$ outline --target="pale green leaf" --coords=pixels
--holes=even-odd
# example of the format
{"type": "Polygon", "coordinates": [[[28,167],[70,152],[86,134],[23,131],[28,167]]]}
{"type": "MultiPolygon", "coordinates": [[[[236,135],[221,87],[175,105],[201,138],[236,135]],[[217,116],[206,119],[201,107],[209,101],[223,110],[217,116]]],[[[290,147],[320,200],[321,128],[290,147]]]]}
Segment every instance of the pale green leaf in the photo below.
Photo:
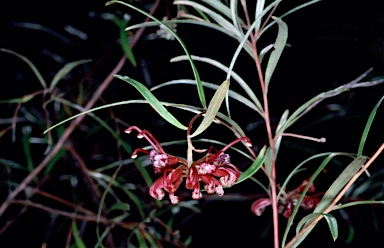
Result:
{"type": "Polygon", "coordinates": [[[203,120],[199,126],[194,133],[190,135],[190,138],[194,137],[200,134],[208,128],[211,124],[215,118],[220,107],[226,95],[229,88],[229,80],[225,80],[216,91],[209,104],[203,120]]]}
{"type": "Polygon", "coordinates": [[[279,18],[275,17],[271,17],[278,23],[279,28],[278,35],[276,40],[274,44],[274,48],[275,50],[271,53],[265,73],[265,86],[268,91],[268,89],[269,83],[275,69],[282,53],[284,48],[285,47],[288,36],[288,27],[285,22],[284,22],[279,18]]]}
{"type": "MultiPolygon", "coordinates": [[[[251,88],[245,81],[245,80],[240,77],[237,73],[233,72],[232,71],[231,77],[242,87],[249,97],[253,101],[256,106],[257,109],[255,109],[262,117],[263,115],[263,108],[260,102],[254,92],[251,88]]],[[[215,60],[209,58],[196,56],[192,55],[192,57],[195,61],[199,61],[207,63],[212,65],[224,71],[224,72],[228,72],[229,68],[226,66],[215,60]]],[[[171,62],[176,62],[184,60],[188,59],[187,58],[184,54],[183,56],[179,56],[172,59],[171,62]]]]}
{"type": "Polygon", "coordinates": [[[358,171],[363,166],[367,159],[367,157],[365,157],[361,156],[353,160],[343,171],[338,177],[331,185],[328,189],[315,209],[314,212],[321,213],[324,211],[335,198],[339,193],[342,189],[358,171]]]}
{"type": "Polygon", "coordinates": [[[261,14],[264,8],[265,2],[265,0],[258,0],[256,6],[255,15],[255,19],[258,19],[258,21],[256,25],[255,29],[257,32],[260,28],[261,22],[261,16],[262,18],[261,14]]]}

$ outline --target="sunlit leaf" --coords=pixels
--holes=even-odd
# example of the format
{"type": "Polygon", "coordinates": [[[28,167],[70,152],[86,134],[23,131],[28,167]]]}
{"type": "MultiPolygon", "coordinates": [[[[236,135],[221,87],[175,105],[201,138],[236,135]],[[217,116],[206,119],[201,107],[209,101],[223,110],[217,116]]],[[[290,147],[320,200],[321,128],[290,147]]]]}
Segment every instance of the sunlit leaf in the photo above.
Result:
{"type": "Polygon", "coordinates": [[[255,29],[257,32],[260,28],[261,20],[262,19],[258,17],[260,17],[262,12],[264,8],[265,2],[265,0],[258,0],[256,6],[255,15],[255,19],[259,19],[256,25],[255,29]]]}
{"type": "Polygon", "coordinates": [[[194,133],[190,135],[191,138],[196,136],[200,134],[208,128],[211,124],[215,118],[220,107],[226,95],[229,88],[229,80],[225,80],[220,86],[215,93],[211,100],[209,104],[203,120],[194,133]]]}

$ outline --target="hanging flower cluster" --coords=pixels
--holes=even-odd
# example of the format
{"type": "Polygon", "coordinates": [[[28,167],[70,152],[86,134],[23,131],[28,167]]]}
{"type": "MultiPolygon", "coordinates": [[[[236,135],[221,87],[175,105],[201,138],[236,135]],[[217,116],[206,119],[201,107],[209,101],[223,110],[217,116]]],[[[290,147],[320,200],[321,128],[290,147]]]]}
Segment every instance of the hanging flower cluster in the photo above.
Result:
{"type": "MultiPolygon", "coordinates": [[[[308,180],[303,180],[302,184],[295,189],[287,193],[283,192],[283,193],[279,200],[279,213],[282,214],[285,218],[289,218],[292,214],[293,209],[297,204],[302,192],[308,184],[308,180]]],[[[321,194],[305,195],[303,199],[299,205],[306,210],[314,209],[320,201],[322,193],[321,194]]],[[[264,210],[267,206],[271,205],[271,199],[267,198],[260,198],[253,203],[251,207],[252,212],[254,212],[258,217],[262,214],[264,210]]],[[[307,193],[315,193],[315,188],[313,182],[309,187],[307,193]]]]}
{"type": "Polygon", "coordinates": [[[149,193],[154,199],[161,200],[165,195],[165,191],[169,193],[169,197],[172,204],[178,204],[179,198],[174,194],[185,179],[185,187],[192,191],[192,199],[198,199],[202,198],[201,185],[202,184],[207,193],[211,194],[215,193],[221,197],[224,193],[223,188],[228,188],[234,185],[237,181],[240,175],[239,170],[230,161],[230,156],[225,153],[228,148],[241,141],[245,142],[247,146],[252,146],[248,137],[243,137],[239,138],[227,145],[221,150],[211,147],[206,153],[204,157],[189,164],[186,160],[171,155],[166,153],[160,144],[150,132],[146,130],[142,130],[134,125],[124,131],[129,134],[132,130],[138,131],[137,138],[144,138],[149,142],[153,149],[149,151],[139,148],[132,153],[132,158],[136,158],[138,152],[146,153],[153,166],[155,174],[160,176],[153,184],[150,188],[149,193]]]}

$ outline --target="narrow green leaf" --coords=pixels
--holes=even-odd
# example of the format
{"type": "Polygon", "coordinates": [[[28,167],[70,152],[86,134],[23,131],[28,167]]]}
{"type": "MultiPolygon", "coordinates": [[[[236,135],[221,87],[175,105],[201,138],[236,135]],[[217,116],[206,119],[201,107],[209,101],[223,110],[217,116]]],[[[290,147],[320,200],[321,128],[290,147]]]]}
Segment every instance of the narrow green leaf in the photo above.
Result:
{"type": "Polygon", "coordinates": [[[267,177],[269,178],[271,177],[272,167],[272,151],[270,147],[269,147],[266,152],[264,164],[265,165],[265,169],[267,177]]]}
{"type": "Polygon", "coordinates": [[[125,19],[120,22],[119,30],[120,28],[120,42],[123,50],[126,56],[133,66],[136,67],[137,65],[137,63],[134,55],[131,48],[127,33],[126,33],[125,29],[128,23],[128,21],[129,20],[125,19]]]}
{"type": "Polygon", "coordinates": [[[384,98],[384,95],[377,103],[374,108],[370,114],[370,115],[364,129],[360,142],[357,154],[357,156],[361,156],[363,151],[364,146],[369,132],[371,126],[376,114],[377,110],[379,107],[384,98]]]}
{"type": "MultiPolygon", "coordinates": [[[[256,111],[262,116],[263,116],[263,108],[260,102],[255,94],[253,89],[245,82],[245,80],[240,77],[237,73],[233,72],[231,74],[232,79],[234,79],[244,90],[257,107],[256,111]]],[[[192,57],[195,61],[199,61],[207,63],[212,65],[222,70],[227,73],[230,69],[228,67],[215,60],[209,58],[196,56],[192,55],[192,57]]],[[[179,56],[172,59],[171,58],[171,62],[176,62],[184,60],[188,59],[187,58],[187,57],[183,55],[184,56],[179,56]]]]}
{"type": "Polygon", "coordinates": [[[231,16],[233,24],[237,29],[238,30],[243,34],[243,32],[238,16],[238,0],[231,0],[230,2],[230,6],[231,16]]]}
{"type": "Polygon", "coordinates": [[[277,198],[279,199],[282,192],[283,191],[285,190],[288,184],[292,178],[301,168],[304,165],[308,162],[313,160],[317,158],[333,155],[333,156],[340,155],[348,156],[354,159],[353,154],[347,153],[336,153],[328,152],[326,153],[322,153],[314,155],[306,159],[295,167],[287,177],[282,185],[277,198]]]}
{"type": "Polygon", "coordinates": [[[262,17],[261,14],[264,8],[265,2],[265,0],[258,0],[256,6],[255,15],[255,19],[259,19],[256,25],[255,29],[257,32],[260,28],[261,22],[261,18],[258,17],[262,17]]]}
{"type": "Polygon", "coordinates": [[[283,0],[277,0],[273,2],[266,7],[261,14],[252,24],[244,36],[242,36],[242,40],[238,46],[232,58],[228,71],[227,75],[227,79],[229,79],[231,76],[232,71],[234,67],[234,65],[240,53],[246,42],[247,42],[250,35],[253,31],[254,28],[256,27],[257,23],[261,18],[263,16],[272,8],[276,5],[280,3],[283,0]]]}
{"type": "Polygon", "coordinates": [[[86,246],[83,241],[80,237],[79,235],[79,231],[77,227],[76,222],[74,219],[72,222],[72,232],[75,242],[77,248],[86,248],[86,246]]]}
{"type": "Polygon", "coordinates": [[[267,149],[265,145],[260,151],[257,158],[256,158],[252,164],[247,170],[242,173],[236,183],[236,184],[240,183],[245,180],[249,178],[253,175],[260,169],[264,162],[266,157],[265,154],[267,149]]]}
{"type": "MultiPolygon", "coordinates": [[[[280,130],[285,124],[287,120],[289,112],[289,110],[285,110],[280,120],[276,130],[280,130]]],[[[282,138],[282,135],[279,135],[275,141],[275,158],[277,158],[277,156],[281,142],[282,138]]],[[[284,130],[281,131],[284,132],[284,130]]]]}
{"type": "MultiPolygon", "coordinates": [[[[313,0],[306,3],[300,5],[292,9],[280,16],[278,17],[281,19],[303,8],[318,2],[322,0],[313,0]]],[[[258,37],[259,37],[273,25],[277,22],[275,20],[271,22],[260,32],[258,37]]],[[[259,4],[259,1],[258,2],[259,4]]]]}
{"type": "Polygon", "coordinates": [[[187,127],[183,125],[169,112],[168,111],[159,101],[144,85],[137,81],[131,78],[124,76],[119,75],[115,75],[115,77],[124,81],[130,84],[136,88],[148,102],[155,110],[157,112],[167,121],[171,124],[183,130],[187,130],[187,127]]]}
{"type": "Polygon", "coordinates": [[[7,104],[16,103],[25,103],[29,101],[35,97],[37,95],[33,94],[28,94],[30,95],[26,95],[20,98],[16,98],[7,100],[2,100],[1,99],[0,104],[3,103],[9,103],[7,104]]]}
{"type": "MultiPolygon", "coordinates": [[[[84,114],[87,114],[93,118],[103,127],[120,143],[122,147],[127,153],[132,154],[133,150],[128,143],[124,141],[116,131],[111,128],[104,120],[102,120],[91,112],[101,109],[108,108],[114,106],[132,103],[147,103],[147,101],[139,100],[132,100],[120,102],[117,102],[110,104],[91,109],[87,111],[82,107],[78,105],[74,104],[63,99],[55,99],[57,101],[72,107],[82,112],[55,125],[50,128],[53,128],[65,122],[84,114]]],[[[139,161],[135,160],[135,165],[143,177],[148,187],[150,187],[153,183],[153,182],[148,172],[144,167],[139,161]]],[[[135,195],[128,190],[127,194],[138,207],[142,217],[144,213],[141,208],[141,203],[135,199],[135,195]]],[[[44,133],[48,132],[51,129],[47,129],[44,133]]],[[[51,162],[55,159],[54,158],[51,162]]],[[[113,182],[116,183],[116,181],[113,182]]]]}
{"type": "Polygon", "coordinates": [[[338,226],[336,218],[333,215],[329,214],[323,214],[323,216],[326,220],[330,229],[331,234],[334,241],[337,239],[338,235],[338,226]]]}
{"type": "Polygon", "coordinates": [[[190,139],[200,134],[208,128],[211,124],[215,118],[220,107],[228,91],[230,82],[228,81],[230,80],[225,80],[219,87],[212,98],[209,104],[203,120],[194,133],[190,135],[190,139]]]}
{"type": "MultiPolygon", "coordinates": [[[[366,160],[366,157],[358,157],[352,161],[332,184],[326,192],[318,204],[313,213],[318,213],[325,214],[324,211],[335,198],[341,190],[357,172],[362,166],[366,160]]],[[[300,235],[297,240],[292,247],[297,247],[313,229],[316,225],[312,225],[308,230],[300,235]]],[[[289,227],[292,223],[293,219],[290,218],[287,225],[286,231],[283,238],[283,243],[285,246],[285,240],[288,233],[289,227]]],[[[299,206],[300,199],[293,211],[292,217],[296,213],[299,206]]],[[[332,157],[328,157],[324,160],[328,160],[327,164],[332,157]]],[[[311,177],[311,178],[307,186],[311,183],[312,179],[315,175],[311,177]]],[[[320,165],[319,169],[323,169],[324,167],[320,165]]]]}
{"type": "Polygon", "coordinates": [[[47,87],[47,85],[44,79],[41,74],[33,63],[28,59],[24,56],[20,55],[20,54],[8,49],[2,48],[0,48],[0,51],[12,54],[18,57],[28,64],[28,65],[32,70],[36,76],[43,87],[45,90],[47,87]]]}
{"type": "Polygon", "coordinates": [[[0,164],[7,168],[15,169],[25,171],[27,171],[27,167],[26,169],[25,166],[23,166],[11,160],[7,160],[2,158],[0,158],[0,164]]]}
{"type": "MultiPolygon", "coordinates": [[[[240,42],[241,42],[242,38],[235,35],[229,32],[225,29],[223,27],[219,26],[216,24],[205,21],[193,20],[188,19],[186,20],[173,20],[163,21],[163,23],[171,25],[172,24],[193,24],[203,26],[220,32],[230,37],[235,39],[240,42]]],[[[153,21],[149,22],[141,23],[130,26],[125,29],[126,31],[144,27],[158,26],[159,24],[156,22],[151,22],[153,21]]],[[[249,56],[253,58],[253,54],[252,49],[248,46],[244,47],[249,56]]]]}
{"type": "Polygon", "coordinates": [[[130,209],[130,205],[127,203],[121,202],[117,202],[113,204],[108,210],[108,212],[114,211],[115,210],[128,211],[130,209]]]}
{"type": "Polygon", "coordinates": [[[31,152],[30,144],[29,140],[32,129],[30,126],[25,126],[22,128],[23,136],[22,141],[24,153],[27,163],[27,168],[30,172],[34,169],[33,160],[31,152]]]}
{"type": "Polygon", "coordinates": [[[174,4],[179,5],[179,4],[184,5],[191,6],[204,12],[208,15],[214,20],[221,26],[229,32],[238,37],[241,38],[242,36],[241,32],[231,23],[228,21],[221,15],[202,5],[198,3],[190,1],[182,1],[178,0],[180,1],[175,1],[174,4]]]}
{"type": "Polygon", "coordinates": [[[365,201],[356,201],[334,206],[331,211],[337,210],[353,206],[360,205],[371,205],[380,204],[384,204],[384,201],[377,201],[371,200],[367,200],[365,201]]]}
{"type": "MultiPolygon", "coordinates": [[[[228,92],[229,97],[230,97],[238,101],[248,107],[256,111],[258,111],[258,109],[256,105],[245,97],[234,91],[229,89],[228,92]]],[[[163,87],[166,86],[178,84],[185,84],[194,85],[196,84],[195,80],[187,79],[180,79],[178,80],[174,80],[163,83],[155,86],[150,89],[151,92],[158,89],[163,87]]],[[[207,88],[215,90],[216,90],[220,87],[218,85],[202,81],[202,85],[207,88]]]]}
{"type": "Polygon", "coordinates": [[[271,17],[278,23],[279,29],[278,34],[274,46],[275,50],[271,53],[265,73],[265,86],[268,91],[269,82],[276,67],[284,48],[285,47],[288,36],[288,27],[285,22],[284,22],[279,18],[275,17],[271,17]]]}
{"type": "Polygon", "coordinates": [[[342,189],[358,171],[364,164],[368,158],[364,157],[358,157],[352,161],[343,171],[338,177],[331,185],[328,189],[315,209],[314,212],[322,213],[329,205],[335,198],[342,189]]]}
{"type": "MultiPolygon", "coordinates": [[[[308,190],[311,185],[317,177],[335,156],[339,155],[343,155],[340,153],[332,153],[325,158],[324,158],[322,162],[317,169],[313,175],[312,175],[303,191],[300,196],[293,210],[291,215],[288,220],[282,241],[283,246],[285,246],[285,242],[291,226],[298,211],[301,203],[302,202],[304,197],[308,190]]],[[[309,233],[313,230],[314,226],[313,224],[313,226],[301,235],[300,235],[295,243],[294,247],[295,247],[300,244],[309,233]]],[[[316,211],[316,208],[314,212],[315,213],[322,213],[322,211],[316,211]]]]}
{"type": "Polygon", "coordinates": [[[165,28],[177,39],[184,50],[185,53],[188,57],[196,80],[199,98],[203,108],[206,108],[206,101],[204,92],[203,87],[201,83],[200,77],[198,73],[197,69],[187,49],[187,48],[181,39],[176,33],[174,30],[164,23],[153,16],[138,8],[130,4],[119,1],[110,1],[106,3],[107,6],[112,4],[114,3],[118,3],[126,6],[135,10],[153,20],[164,27],[165,28]]]}
{"type": "Polygon", "coordinates": [[[319,213],[313,213],[309,214],[302,218],[298,224],[297,223],[296,230],[296,235],[301,231],[306,224],[310,222],[316,218],[320,215],[322,214],[319,213]]]}
{"type": "Polygon", "coordinates": [[[139,244],[139,248],[146,248],[148,247],[146,243],[144,238],[141,233],[137,228],[134,232],[136,236],[137,240],[139,244]]]}
{"type": "Polygon", "coordinates": [[[81,60],[68,63],[61,69],[57,72],[51,82],[49,89],[52,90],[56,86],[58,82],[66,76],[71,70],[79,65],[87,63],[91,61],[90,59],[84,59],[86,60],[81,60]]]}

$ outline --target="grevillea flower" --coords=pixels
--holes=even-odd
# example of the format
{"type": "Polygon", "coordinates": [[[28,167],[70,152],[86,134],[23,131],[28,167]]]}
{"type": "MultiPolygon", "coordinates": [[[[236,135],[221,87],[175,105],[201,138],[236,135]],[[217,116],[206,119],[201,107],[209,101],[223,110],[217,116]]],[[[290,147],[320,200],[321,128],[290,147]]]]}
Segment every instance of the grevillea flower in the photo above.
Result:
{"type": "Polygon", "coordinates": [[[125,130],[127,134],[134,130],[138,132],[137,138],[144,138],[152,145],[152,150],[148,151],[141,148],[136,149],[132,154],[132,158],[136,158],[138,152],[147,153],[155,172],[159,177],[150,188],[149,193],[153,198],[160,200],[166,195],[164,191],[168,192],[170,200],[172,204],[177,204],[179,200],[175,193],[185,178],[185,187],[192,191],[192,199],[198,199],[202,198],[201,185],[205,189],[208,194],[216,194],[220,196],[224,194],[223,188],[228,188],[234,185],[240,176],[240,172],[230,161],[230,156],[225,153],[228,148],[241,141],[245,141],[246,145],[252,146],[248,137],[242,137],[237,139],[226,146],[221,151],[214,148],[209,149],[204,157],[188,165],[187,161],[181,158],[176,157],[166,153],[160,144],[149,131],[140,129],[134,125],[125,130]]]}
{"type": "MultiPolygon", "coordinates": [[[[283,192],[278,200],[278,205],[279,213],[284,215],[284,217],[289,218],[292,214],[293,209],[297,204],[302,192],[308,184],[309,180],[304,180],[298,187],[291,191],[287,193],[283,192]]],[[[307,210],[314,209],[320,201],[322,193],[321,194],[305,195],[299,206],[307,210]]],[[[260,198],[253,203],[250,210],[258,216],[262,214],[264,210],[267,206],[271,205],[271,200],[268,198],[260,198]]],[[[311,193],[315,192],[315,188],[313,182],[309,187],[307,193],[311,193]]]]}

